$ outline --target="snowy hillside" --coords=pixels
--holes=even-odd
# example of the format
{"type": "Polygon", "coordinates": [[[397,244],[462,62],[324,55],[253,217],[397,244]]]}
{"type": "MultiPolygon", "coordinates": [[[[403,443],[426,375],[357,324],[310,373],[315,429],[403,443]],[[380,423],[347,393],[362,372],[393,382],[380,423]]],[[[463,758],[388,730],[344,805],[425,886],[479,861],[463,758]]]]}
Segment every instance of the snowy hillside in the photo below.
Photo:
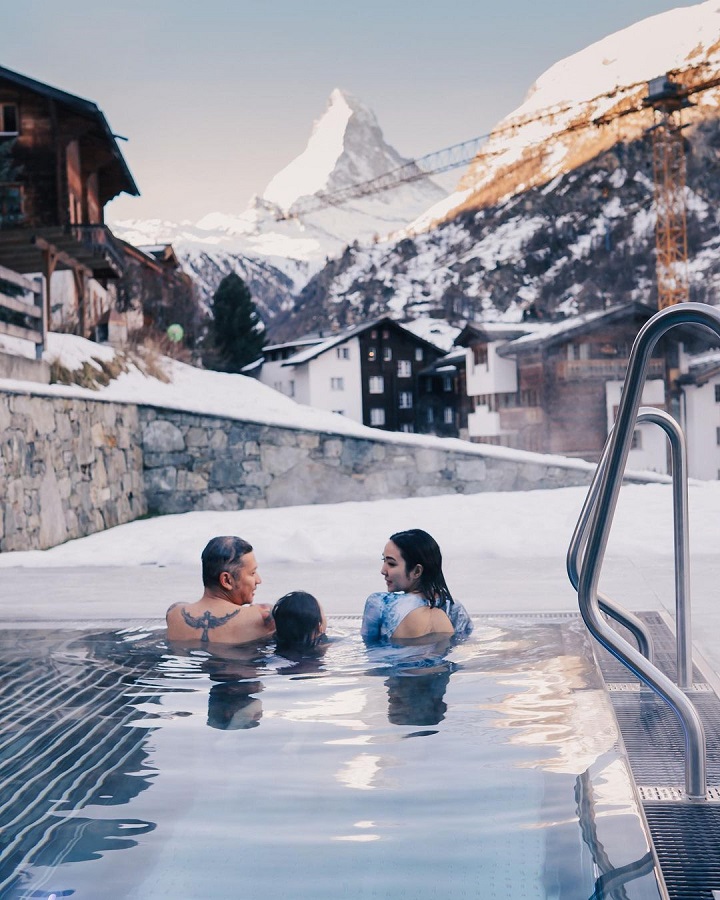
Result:
{"type": "Polygon", "coordinates": [[[318,208],[317,197],[376,177],[408,162],[386,143],[374,113],[357,99],[337,89],[332,92],[324,115],[315,123],[306,150],[273,178],[261,197],[255,196],[243,213],[211,212],[196,223],[173,223],[156,220],[114,222],[111,227],[122,238],[138,246],[171,242],[189,270],[198,280],[202,295],[209,297],[227,271],[236,271],[248,281],[266,321],[287,304],[289,299],[328,258],[338,255],[349,242],[375,240],[403,227],[447,193],[427,177],[379,195],[355,201],[347,205],[318,208]]]}
{"type": "MultiPolygon", "coordinates": [[[[622,117],[604,126],[590,125],[598,118],[641,106],[651,79],[675,71],[674,79],[688,85],[707,80],[720,73],[720,1],[709,0],[692,7],[679,8],[641,21],[594,44],[551,66],[532,86],[524,103],[499,123],[461,181],[457,192],[417,219],[410,229],[420,229],[439,216],[451,218],[454,211],[465,208],[480,208],[537,185],[541,185],[591,159],[620,140],[637,139],[652,123],[652,112],[622,117]],[[678,71],[701,67],[696,71],[678,71]]],[[[720,92],[713,90],[696,94],[692,101],[711,114],[717,110],[720,92]]]]}
{"type": "MultiPolygon", "coordinates": [[[[517,319],[530,307],[544,316],[562,315],[635,300],[655,305],[654,191],[649,109],[623,116],[600,128],[591,121],[599,116],[641,107],[649,79],[677,67],[696,67],[673,76],[689,86],[717,76],[720,68],[720,1],[714,0],[647,19],[554,65],[538,79],[525,103],[497,127],[460,183],[463,189],[426,213],[398,238],[369,247],[349,248],[339,260],[333,260],[307,284],[290,314],[276,326],[280,333],[309,330],[321,321],[341,326],[361,314],[372,316],[390,312],[402,318],[442,314],[455,324],[467,319],[517,319]]],[[[693,94],[693,106],[683,112],[687,142],[687,201],[691,296],[698,301],[715,302],[720,283],[718,244],[720,193],[720,90],[716,88],[693,94]]]]}

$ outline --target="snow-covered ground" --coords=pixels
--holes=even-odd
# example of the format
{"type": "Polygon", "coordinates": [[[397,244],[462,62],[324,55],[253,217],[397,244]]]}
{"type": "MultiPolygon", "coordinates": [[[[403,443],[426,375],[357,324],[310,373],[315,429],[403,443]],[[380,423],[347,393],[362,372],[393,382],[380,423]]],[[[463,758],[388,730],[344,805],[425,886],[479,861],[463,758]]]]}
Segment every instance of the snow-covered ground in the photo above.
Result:
{"type": "MultiPolygon", "coordinates": [[[[253,543],[264,565],[302,565],[335,566],[341,581],[342,565],[367,561],[375,567],[389,533],[411,527],[423,527],[435,536],[448,559],[471,560],[481,568],[484,560],[532,558],[563,560],[586,493],[584,488],[456,495],[228,512],[197,512],[138,521],[43,551],[14,552],[0,555],[0,566],[196,566],[202,547],[214,534],[239,534],[253,543]]],[[[615,556],[643,558],[672,558],[673,550],[671,485],[623,486],[608,549],[608,558],[615,556]]],[[[694,483],[690,489],[692,551],[700,555],[716,554],[720,519],[720,483],[694,483]]]]}

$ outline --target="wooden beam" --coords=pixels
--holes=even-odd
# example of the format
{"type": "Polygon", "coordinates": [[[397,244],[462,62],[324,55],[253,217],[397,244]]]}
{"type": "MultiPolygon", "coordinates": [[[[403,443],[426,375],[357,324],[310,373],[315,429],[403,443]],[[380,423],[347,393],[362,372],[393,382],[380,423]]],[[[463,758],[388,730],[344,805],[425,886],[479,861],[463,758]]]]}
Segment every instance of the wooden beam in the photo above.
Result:
{"type": "Polygon", "coordinates": [[[33,281],[24,277],[16,272],[0,265],[0,280],[9,282],[29,292],[38,292],[37,284],[33,281]]]}
{"type": "Polygon", "coordinates": [[[6,295],[0,289],[0,307],[25,315],[36,318],[42,318],[42,308],[28,301],[26,301],[6,295]]]}
{"type": "Polygon", "coordinates": [[[14,325],[0,321],[0,332],[11,336],[21,338],[37,344],[42,344],[42,336],[40,332],[35,330],[31,330],[20,326],[14,325]]]}

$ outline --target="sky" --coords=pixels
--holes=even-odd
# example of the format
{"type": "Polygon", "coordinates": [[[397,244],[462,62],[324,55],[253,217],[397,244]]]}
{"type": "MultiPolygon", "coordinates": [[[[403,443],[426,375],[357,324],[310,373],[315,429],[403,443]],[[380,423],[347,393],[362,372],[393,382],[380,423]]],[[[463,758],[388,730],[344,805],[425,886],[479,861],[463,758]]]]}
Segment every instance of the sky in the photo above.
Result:
{"type": "Polygon", "coordinates": [[[254,193],[261,194],[271,178],[305,148],[314,121],[320,117],[335,86],[347,90],[373,109],[388,141],[407,157],[417,157],[484,134],[521,103],[534,80],[553,63],[634,22],[679,6],[696,5],[672,0],[606,0],[602,3],[579,3],[575,0],[506,0],[490,4],[482,0],[392,0],[365,0],[360,4],[341,0],[213,0],[184,4],[162,0],[128,0],[114,5],[88,0],[23,0],[22,4],[1,0],[0,65],[97,103],[115,134],[128,138],[119,142],[142,196],[120,196],[105,209],[107,221],[154,218],[196,221],[209,212],[241,213],[254,193]]]}

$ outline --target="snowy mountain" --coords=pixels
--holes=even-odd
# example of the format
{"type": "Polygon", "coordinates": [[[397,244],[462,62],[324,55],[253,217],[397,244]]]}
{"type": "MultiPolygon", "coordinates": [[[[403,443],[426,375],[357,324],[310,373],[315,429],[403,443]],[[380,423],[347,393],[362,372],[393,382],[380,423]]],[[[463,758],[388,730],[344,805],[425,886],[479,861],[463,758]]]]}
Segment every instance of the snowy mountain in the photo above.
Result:
{"type": "MultiPolygon", "coordinates": [[[[452,195],[429,209],[400,235],[369,247],[351,247],[311,279],[292,308],[274,324],[278,335],[311,329],[321,323],[342,327],[364,317],[390,313],[402,318],[444,314],[452,323],[472,319],[518,319],[529,306],[544,316],[558,316],[634,299],[655,304],[654,195],[651,140],[652,110],[641,108],[649,80],[673,70],[673,79],[691,87],[720,77],[720,0],[710,0],[646,19],[552,66],[536,81],[523,105],[498,125],[452,195]]],[[[720,87],[694,92],[691,107],[683,111],[686,138],[689,271],[693,299],[715,302],[714,291],[720,284],[720,212],[720,87]]]]}
{"type": "Polygon", "coordinates": [[[402,228],[447,193],[427,177],[371,197],[362,198],[341,207],[320,205],[321,195],[367,181],[409,162],[387,144],[373,111],[347,93],[337,89],[332,92],[324,115],[315,122],[306,150],[273,178],[261,196],[253,197],[247,209],[240,214],[210,213],[195,223],[173,223],[156,220],[115,222],[112,229],[122,238],[138,246],[171,242],[190,273],[199,280],[202,295],[209,298],[224,275],[233,270],[247,280],[266,321],[291,303],[291,297],[326,260],[340,254],[347,243],[376,240],[402,228]]]}

